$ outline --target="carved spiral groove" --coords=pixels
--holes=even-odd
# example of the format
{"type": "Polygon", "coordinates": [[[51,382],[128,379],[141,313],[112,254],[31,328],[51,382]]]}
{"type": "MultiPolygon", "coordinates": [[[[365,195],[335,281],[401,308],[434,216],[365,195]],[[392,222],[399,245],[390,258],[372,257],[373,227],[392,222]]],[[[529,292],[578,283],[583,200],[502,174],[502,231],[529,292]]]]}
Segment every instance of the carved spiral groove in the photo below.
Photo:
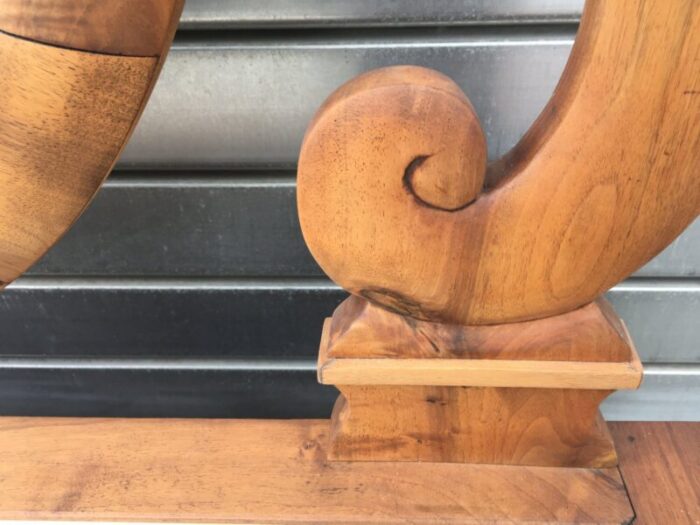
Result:
{"type": "Polygon", "coordinates": [[[416,318],[462,324],[493,324],[545,317],[579,308],[625,278],[663,249],[699,214],[700,188],[696,178],[700,155],[700,69],[695,66],[700,50],[700,6],[697,2],[629,2],[588,2],[570,60],[550,103],[512,152],[489,167],[488,190],[483,189],[487,146],[470,102],[453,82],[437,72],[415,67],[386,68],[360,76],[336,91],[324,104],[309,127],[302,146],[298,174],[298,206],[302,231],[311,252],[328,275],[345,289],[390,309],[416,318]]]}
{"type": "Polygon", "coordinates": [[[418,281],[433,280],[434,266],[425,265],[412,275],[407,274],[411,259],[425,247],[442,242],[436,231],[443,216],[463,209],[475,201],[483,186],[487,155],[485,137],[473,108],[458,86],[444,75],[424,68],[400,66],[373,71],[356,78],[332,94],[308,130],[301,153],[299,175],[299,207],[303,231],[313,254],[330,275],[348,289],[396,311],[426,318],[444,307],[437,295],[434,301],[414,301],[401,291],[407,279],[418,281]],[[380,268],[389,271],[390,275],[377,275],[380,268]]]}

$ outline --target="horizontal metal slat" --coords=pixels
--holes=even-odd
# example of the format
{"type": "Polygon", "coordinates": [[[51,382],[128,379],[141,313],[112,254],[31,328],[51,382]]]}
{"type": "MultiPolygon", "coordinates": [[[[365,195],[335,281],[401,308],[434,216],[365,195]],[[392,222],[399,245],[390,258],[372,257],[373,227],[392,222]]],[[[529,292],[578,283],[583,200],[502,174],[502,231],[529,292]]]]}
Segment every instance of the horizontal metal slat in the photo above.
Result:
{"type": "Polygon", "coordinates": [[[26,288],[19,282],[0,294],[0,330],[3,334],[0,355],[93,356],[125,357],[129,356],[250,357],[282,358],[289,357],[311,357],[316,350],[323,320],[344,297],[345,293],[329,285],[325,288],[314,282],[297,286],[284,280],[223,282],[195,280],[184,281],[82,281],[75,283],[65,280],[56,281],[56,286],[46,282],[29,282],[26,288]]]}
{"type": "Polygon", "coordinates": [[[531,124],[550,96],[567,60],[574,35],[574,29],[541,29],[536,32],[514,29],[507,31],[498,29],[480,30],[458,28],[439,30],[397,30],[385,35],[341,31],[335,36],[307,34],[271,38],[222,36],[212,39],[183,35],[175,42],[146,110],[119,163],[120,167],[265,167],[288,168],[295,166],[304,130],[322,101],[338,86],[358,74],[377,67],[400,64],[412,64],[432,67],[450,76],[465,89],[474,105],[486,132],[491,158],[499,156],[510,148],[531,124]]]}
{"type": "Polygon", "coordinates": [[[6,366],[0,361],[0,415],[134,417],[169,417],[310,418],[329,414],[335,395],[334,389],[316,384],[314,370],[301,370],[297,367],[289,369],[255,370],[238,369],[202,370],[123,368],[42,367],[34,368],[6,366]]]}
{"type": "Polygon", "coordinates": [[[646,367],[644,380],[639,390],[635,391],[619,391],[615,393],[602,404],[602,411],[605,417],[610,420],[624,420],[647,421],[663,420],[668,421],[700,421],[700,369],[696,366],[674,365],[651,365],[646,367]]]}
{"type": "Polygon", "coordinates": [[[75,226],[29,273],[35,274],[210,276],[321,276],[321,272],[309,253],[301,237],[296,209],[294,179],[270,177],[265,179],[191,180],[169,183],[122,184],[108,182],[75,226]]]}
{"type": "MultiPolygon", "coordinates": [[[[71,275],[102,276],[111,275],[251,277],[286,276],[318,277],[324,275],[307,250],[300,232],[296,208],[294,175],[290,172],[253,176],[247,173],[238,176],[194,174],[177,177],[158,177],[149,174],[111,178],[72,230],[30,271],[30,275],[71,275]]],[[[700,220],[696,222],[661,254],[635,275],[649,277],[700,277],[700,220]]]]}
{"type": "Polygon", "coordinates": [[[649,281],[632,279],[622,283],[608,293],[608,297],[629,328],[630,332],[643,360],[647,362],[700,362],[700,281],[649,281]]]}
{"type": "Polygon", "coordinates": [[[338,27],[416,25],[451,25],[505,23],[542,23],[578,20],[584,0],[500,0],[496,2],[485,2],[478,0],[443,0],[439,2],[427,2],[423,0],[355,0],[351,2],[340,0],[269,0],[263,2],[257,0],[187,0],[180,22],[180,29],[263,28],[294,27],[338,27]]]}
{"type": "Polygon", "coordinates": [[[634,276],[647,277],[700,277],[700,220],[695,219],[682,234],[657,256],[636,272],[634,276]]]}
{"type": "MultiPolygon", "coordinates": [[[[54,279],[36,277],[19,280],[0,295],[0,331],[3,335],[0,355],[9,356],[175,357],[315,358],[317,353],[323,318],[330,315],[346,294],[330,282],[319,279],[98,279],[94,278],[54,279]]],[[[622,318],[626,320],[641,357],[645,362],[700,362],[700,326],[697,322],[700,305],[700,283],[696,281],[659,281],[629,281],[612,290],[609,296],[622,318]]]]}
{"type": "MultiPolygon", "coordinates": [[[[338,392],[333,388],[319,385],[316,380],[313,361],[290,363],[288,368],[267,369],[263,367],[230,365],[210,368],[198,366],[191,360],[174,367],[150,365],[143,367],[138,360],[113,368],[108,361],[101,368],[90,361],[85,367],[77,360],[71,367],[62,362],[54,363],[41,360],[38,367],[22,366],[0,359],[0,415],[152,417],[240,417],[275,418],[328,418],[338,392]]],[[[614,393],[603,405],[603,414],[611,420],[700,420],[700,369],[696,366],[654,365],[647,367],[645,380],[640,390],[614,393]]]]}

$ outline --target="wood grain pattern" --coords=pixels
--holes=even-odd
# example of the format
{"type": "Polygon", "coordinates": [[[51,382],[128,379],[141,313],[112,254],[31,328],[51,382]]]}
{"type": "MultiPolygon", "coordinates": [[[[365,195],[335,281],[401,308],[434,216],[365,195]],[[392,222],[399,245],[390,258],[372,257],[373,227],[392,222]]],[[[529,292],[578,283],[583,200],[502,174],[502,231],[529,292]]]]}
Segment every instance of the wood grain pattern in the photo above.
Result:
{"type": "Polygon", "coordinates": [[[544,388],[494,388],[426,386],[382,386],[338,385],[341,395],[336,402],[331,419],[329,457],[335,461],[389,461],[479,463],[557,467],[604,468],[617,466],[617,457],[613,441],[598,410],[599,405],[612,391],[606,390],[550,389],[544,388]]]}
{"type": "Polygon", "coordinates": [[[318,376],[321,383],[335,385],[341,392],[332,413],[329,458],[339,461],[432,461],[598,468],[614,466],[617,460],[613,442],[599,413],[599,404],[615,389],[639,387],[643,368],[623,324],[609,305],[601,303],[555,318],[505,325],[468,327],[435,325],[392,313],[358,298],[350,298],[325,322],[319,351],[318,376]],[[563,333],[571,332],[571,344],[559,344],[563,333]],[[492,338],[464,337],[464,334],[493,334],[492,338]],[[623,346],[611,352],[604,343],[623,346]],[[489,344],[507,346],[506,353],[489,344]],[[397,354],[386,358],[387,347],[397,354]],[[590,362],[580,360],[581,356],[592,357],[590,362]],[[627,362],[617,361],[626,354],[627,362]]]}
{"type": "Polygon", "coordinates": [[[79,215],[110,170],[129,133],[140,110],[157,64],[157,58],[130,58],[91,54],[52,47],[0,34],[0,63],[3,67],[0,84],[0,188],[0,282],[8,283],[24,271],[50,247],[79,215]]]}
{"type": "Polygon", "coordinates": [[[139,56],[160,56],[169,45],[184,2],[180,0],[120,0],[116,1],[96,0],[2,0],[0,8],[0,27],[1,31],[39,42],[57,45],[66,48],[120,55],[139,56]]]}
{"type": "Polygon", "coordinates": [[[617,422],[610,425],[619,452],[623,477],[638,516],[635,525],[675,524],[680,525],[695,525],[700,522],[700,423],[661,422],[645,423],[617,422]]]}
{"type": "MultiPolygon", "coordinates": [[[[137,42],[136,34],[124,33],[119,22],[127,24],[138,12],[147,26],[134,26],[132,31],[149,33],[161,46],[147,53],[148,57],[125,57],[59,48],[0,33],[0,62],[3,72],[0,84],[0,289],[22,273],[51,247],[73,223],[88,204],[116,161],[145,106],[171,42],[182,5],[182,0],[163,0],[156,3],[160,14],[170,13],[166,24],[148,25],[151,2],[128,3],[134,12],[121,20],[120,2],[10,2],[3,3],[0,25],[14,20],[40,32],[56,20],[71,38],[94,34],[137,42]]],[[[98,46],[86,45],[92,51],[106,51],[98,46]]],[[[73,42],[57,42],[71,46],[73,42]]]]}
{"type": "MultiPolygon", "coordinates": [[[[396,345],[398,353],[403,347],[407,355],[423,355],[419,357],[384,357],[382,349],[393,344],[385,331],[357,333],[348,342],[342,333],[333,339],[333,319],[326,319],[323,326],[317,369],[319,383],[334,385],[389,385],[408,386],[413,385],[450,386],[507,387],[601,390],[635,389],[640,386],[643,374],[642,363],[625,328],[620,355],[626,354],[627,361],[605,361],[600,357],[611,354],[601,344],[599,356],[591,354],[592,361],[570,360],[572,347],[565,348],[562,357],[551,351],[534,351],[541,359],[530,359],[526,352],[519,352],[517,341],[529,346],[530,342],[527,338],[519,339],[515,330],[511,339],[516,343],[509,348],[512,359],[490,358],[486,354],[474,357],[467,346],[455,347],[446,356],[435,352],[430,355],[421,351],[423,340],[407,337],[402,340],[407,346],[396,345]],[[542,360],[541,355],[551,355],[551,360],[542,360]],[[345,357],[345,354],[358,355],[363,357],[345,357]],[[360,335],[370,336],[365,340],[360,335]],[[377,348],[377,355],[371,352],[377,348]]],[[[374,324],[371,316],[357,319],[361,329],[374,324]]],[[[373,307],[379,315],[378,321],[386,321],[386,314],[380,307],[373,307]]],[[[538,321],[541,331],[547,333],[548,319],[538,321]]],[[[582,351],[588,353],[589,349],[582,345],[573,347],[574,352],[582,351]]],[[[505,325],[492,328],[507,331],[510,327],[505,325]]],[[[353,333],[353,325],[349,324],[345,333],[353,333]]],[[[344,313],[341,305],[333,317],[344,313]]],[[[454,342],[455,338],[448,333],[447,341],[454,342]]],[[[544,344],[551,339],[537,338],[544,344]]]]}
{"type": "Polygon", "coordinates": [[[582,361],[629,362],[631,357],[630,340],[620,319],[609,303],[602,298],[577,310],[541,320],[497,325],[480,325],[464,326],[423,321],[394,313],[357,296],[351,296],[338,306],[332,317],[329,332],[328,356],[339,358],[373,358],[510,359],[554,361],[582,361]]]}
{"type": "Polygon", "coordinates": [[[473,203],[471,190],[446,205],[426,203],[406,181],[408,175],[454,196],[477,179],[473,170],[484,149],[466,98],[455,84],[437,72],[406,66],[373,71],[348,82],[324,104],[308,128],[301,151],[298,174],[298,206],[304,238],[323,270],[344,289],[397,312],[421,319],[466,325],[503,323],[555,315],[585,305],[638,268],[673,240],[700,212],[700,185],[695,181],[700,160],[700,68],[695,67],[700,53],[700,5],[694,0],[663,2],[630,0],[612,2],[588,1],[572,54],[562,78],[549,104],[520,143],[488,170],[485,187],[473,203]]]}
{"type": "Polygon", "coordinates": [[[426,358],[420,359],[357,358],[343,359],[332,358],[321,363],[318,372],[319,381],[323,384],[342,385],[421,385],[454,386],[558,388],[596,390],[638,389],[642,379],[642,366],[637,356],[633,362],[627,363],[503,360],[447,360],[426,358]]]}
{"type": "Polygon", "coordinates": [[[2,457],[0,464],[0,519],[25,519],[239,523],[448,523],[463,524],[517,522],[626,524],[634,517],[617,469],[591,470],[432,463],[346,463],[325,461],[328,420],[295,421],[80,419],[42,418],[0,418],[2,457]]]}

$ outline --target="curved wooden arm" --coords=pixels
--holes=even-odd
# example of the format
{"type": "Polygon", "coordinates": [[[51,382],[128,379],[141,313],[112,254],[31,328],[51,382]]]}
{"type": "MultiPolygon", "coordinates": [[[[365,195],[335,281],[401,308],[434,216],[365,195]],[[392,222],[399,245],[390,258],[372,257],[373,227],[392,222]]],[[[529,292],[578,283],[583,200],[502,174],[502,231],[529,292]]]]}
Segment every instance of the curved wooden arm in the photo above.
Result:
{"type": "Polygon", "coordinates": [[[79,216],[106,177],[127,140],[147,100],[173,37],[184,0],[127,0],[116,2],[97,0],[4,0],[0,9],[0,223],[0,288],[22,273],[51,247],[79,216]]]}
{"type": "Polygon", "coordinates": [[[0,12],[0,29],[4,32],[30,40],[68,48],[107,54],[150,57],[159,56],[168,49],[185,0],[2,0],[0,12]]]}
{"type": "Polygon", "coordinates": [[[329,276],[344,288],[395,311],[423,319],[466,324],[491,324],[543,317],[571,310],[587,303],[634,271],[669,244],[700,212],[700,3],[692,0],[664,1],[588,1],[569,63],[551,101],[520,143],[488,171],[487,187],[478,195],[483,177],[484,141],[468,101],[447,77],[421,68],[403,67],[375,71],[351,81],[328,99],[309,127],[302,147],[298,176],[298,202],[302,231],[314,256],[329,276]]]}

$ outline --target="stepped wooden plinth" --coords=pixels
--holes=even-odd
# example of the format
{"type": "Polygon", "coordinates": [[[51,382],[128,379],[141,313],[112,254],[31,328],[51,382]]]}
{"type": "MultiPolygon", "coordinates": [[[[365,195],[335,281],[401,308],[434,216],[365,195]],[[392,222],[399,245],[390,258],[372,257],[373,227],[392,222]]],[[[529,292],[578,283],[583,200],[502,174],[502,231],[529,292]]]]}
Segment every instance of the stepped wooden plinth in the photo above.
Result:
{"type": "Polygon", "coordinates": [[[329,454],[330,459],[349,461],[426,461],[597,468],[606,468],[618,465],[614,445],[598,406],[613,390],[637,388],[642,380],[642,366],[623,324],[603,299],[569,313],[540,320],[502,325],[464,327],[420,321],[393,313],[354,296],[347,299],[325,323],[319,356],[318,376],[321,383],[335,385],[341,392],[332,414],[329,454]]]}

